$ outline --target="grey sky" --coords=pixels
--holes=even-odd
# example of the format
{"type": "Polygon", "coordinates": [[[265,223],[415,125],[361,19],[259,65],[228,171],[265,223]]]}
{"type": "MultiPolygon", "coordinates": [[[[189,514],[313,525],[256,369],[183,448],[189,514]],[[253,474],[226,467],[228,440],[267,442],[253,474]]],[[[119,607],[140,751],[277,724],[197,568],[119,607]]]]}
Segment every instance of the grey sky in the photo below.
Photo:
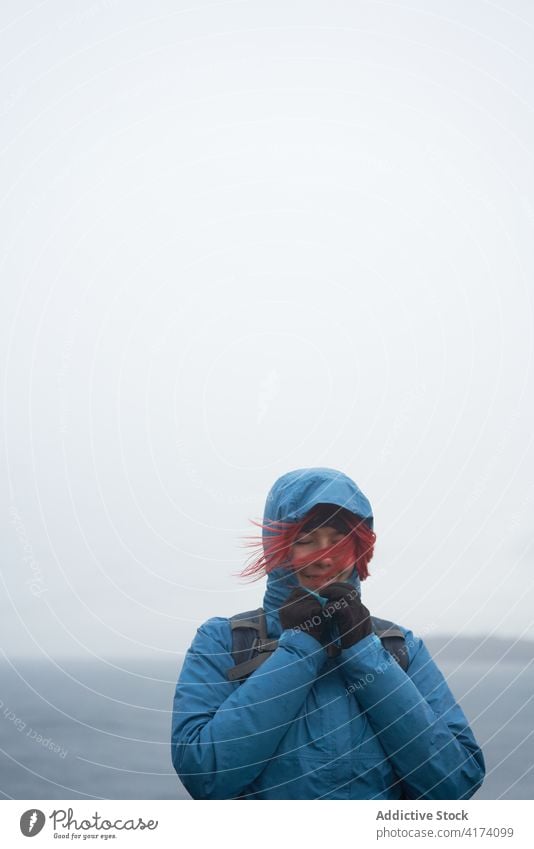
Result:
{"type": "Polygon", "coordinates": [[[246,561],[238,538],[254,531],[247,519],[261,517],[266,493],[277,477],[292,468],[318,465],[339,468],[355,479],[373,504],[378,543],[363,598],[373,611],[424,634],[443,631],[534,638],[532,528],[534,493],[532,434],[533,39],[534,8],[526,2],[426,2],[419,11],[408,2],[197,2],[53,2],[2,5],[2,201],[1,205],[3,302],[0,319],[3,378],[2,644],[7,654],[170,654],[186,649],[200,621],[260,604],[264,584],[247,586],[232,576],[246,561]]]}

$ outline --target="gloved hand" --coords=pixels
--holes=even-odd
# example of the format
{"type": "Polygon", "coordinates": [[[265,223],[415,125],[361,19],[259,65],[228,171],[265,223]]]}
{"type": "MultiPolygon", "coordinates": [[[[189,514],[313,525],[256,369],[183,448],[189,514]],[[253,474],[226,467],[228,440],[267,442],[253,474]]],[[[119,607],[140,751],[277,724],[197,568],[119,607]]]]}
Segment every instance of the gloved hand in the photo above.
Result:
{"type": "Polygon", "coordinates": [[[341,649],[351,646],[373,633],[369,610],[363,605],[356,589],[352,584],[344,582],[334,582],[321,588],[321,594],[330,600],[323,607],[323,617],[328,621],[335,621],[339,632],[341,649]]]}
{"type": "Polygon", "coordinates": [[[329,642],[329,620],[325,620],[323,616],[323,609],[320,601],[302,587],[298,587],[293,590],[279,610],[279,617],[283,630],[297,628],[310,635],[324,646],[329,642]]]}

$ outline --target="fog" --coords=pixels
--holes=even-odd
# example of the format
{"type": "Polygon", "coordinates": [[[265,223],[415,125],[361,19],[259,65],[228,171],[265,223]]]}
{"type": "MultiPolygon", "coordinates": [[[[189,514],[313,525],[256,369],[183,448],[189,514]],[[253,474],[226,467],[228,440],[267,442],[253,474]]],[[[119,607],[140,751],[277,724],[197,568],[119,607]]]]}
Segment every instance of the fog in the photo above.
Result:
{"type": "Polygon", "coordinates": [[[249,519],[261,519],[267,491],[289,469],[323,465],[342,470],[356,481],[373,504],[378,545],[362,595],[371,612],[425,633],[534,639],[532,525],[534,493],[532,427],[533,128],[532,47],[534,7],[510,0],[501,8],[482,2],[377,3],[373,2],[170,2],[11,3],[2,3],[1,177],[2,287],[0,322],[3,404],[1,592],[2,651],[10,657],[181,657],[200,622],[260,605],[264,583],[247,584],[234,575],[247,562],[242,536],[256,532],[249,519]]]}

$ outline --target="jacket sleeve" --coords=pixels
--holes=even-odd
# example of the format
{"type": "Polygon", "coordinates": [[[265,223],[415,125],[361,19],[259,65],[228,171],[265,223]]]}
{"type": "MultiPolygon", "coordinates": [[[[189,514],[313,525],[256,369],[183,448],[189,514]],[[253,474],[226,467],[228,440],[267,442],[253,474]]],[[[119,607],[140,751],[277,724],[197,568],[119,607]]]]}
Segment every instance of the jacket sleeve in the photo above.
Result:
{"type": "Polygon", "coordinates": [[[287,630],[282,633],[276,651],[241,684],[229,681],[226,676],[228,669],[234,666],[230,642],[230,628],[227,620],[215,616],[200,627],[185,657],[176,688],[173,706],[171,750],[174,768],[190,795],[196,799],[235,799],[262,771],[298,713],[326,658],[326,650],[309,634],[287,630]]]}
{"type": "Polygon", "coordinates": [[[373,634],[343,651],[338,661],[348,686],[348,692],[353,692],[401,781],[408,799],[469,799],[482,784],[485,773],[484,758],[462,710],[455,700],[444,678],[421,639],[406,631],[406,641],[410,662],[406,673],[382,646],[379,638],[373,634]]]}

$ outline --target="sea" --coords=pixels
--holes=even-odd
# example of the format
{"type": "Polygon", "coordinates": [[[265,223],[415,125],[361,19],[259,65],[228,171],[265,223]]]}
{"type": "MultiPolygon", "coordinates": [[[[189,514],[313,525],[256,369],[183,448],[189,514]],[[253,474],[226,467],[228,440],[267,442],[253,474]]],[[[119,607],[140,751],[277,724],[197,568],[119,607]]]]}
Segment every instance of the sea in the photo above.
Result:
{"type": "MultiPolygon", "coordinates": [[[[143,658],[92,660],[70,658],[62,661],[10,660],[0,664],[0,799],[190,799],[174,771],[170,756],[170,733],[172,701],[180,664],[143,658]]],[[[486,780],[474,799],[534,799],[534,656],[531,643],[522,644],[521,650],[472,652],[466,640],[452,645],[445,637],[435,642],[433,655],[468,718],[486,759],[486,780]]]]}

